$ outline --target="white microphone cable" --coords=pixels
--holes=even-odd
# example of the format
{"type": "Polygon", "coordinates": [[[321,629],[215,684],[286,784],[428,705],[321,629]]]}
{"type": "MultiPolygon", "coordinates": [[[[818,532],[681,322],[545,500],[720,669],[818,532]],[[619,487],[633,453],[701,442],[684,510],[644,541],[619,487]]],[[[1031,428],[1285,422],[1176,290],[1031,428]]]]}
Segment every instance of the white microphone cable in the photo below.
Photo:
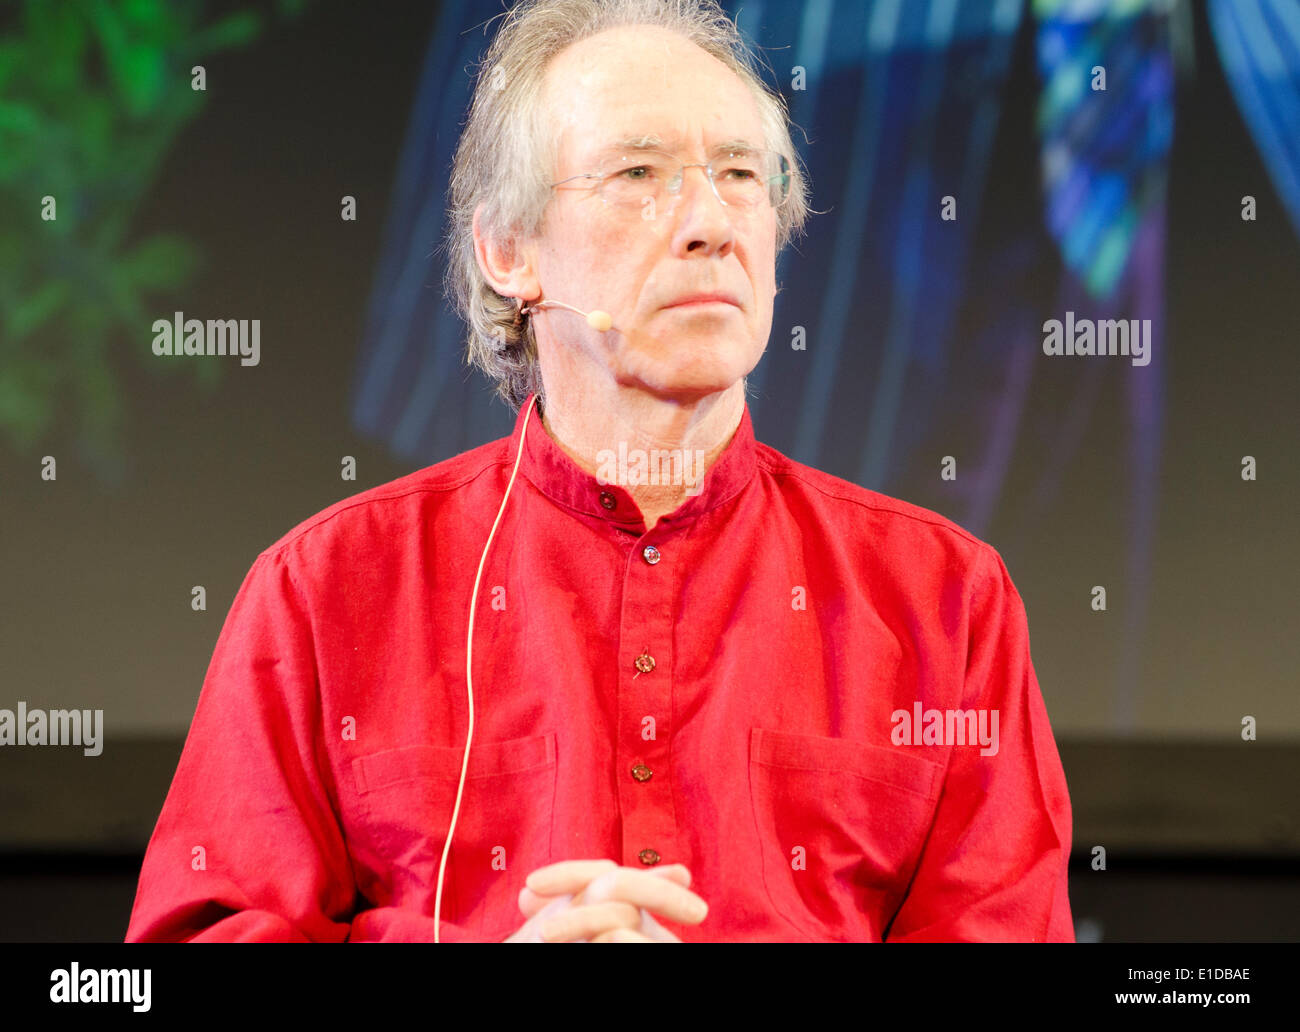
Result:
{"type": "Polygon", "coordinates": [[[472,647],[476,602],[482,574],[488,553],[509,498],[522,457],[527,426],[536,397],[535,392],[530,399],[523,423],[517,456],[507,488],[481,557],[473,589],[469,614],[466,654],[466,681],[468,705],[468,725],[461,773],[453,812],[439,866],[435,897],[435,913],[434,942],[440,943],[440,916],[446,863],[458,818],[467,773],[474,726],[474,703],[472,689],[472,647]]]}

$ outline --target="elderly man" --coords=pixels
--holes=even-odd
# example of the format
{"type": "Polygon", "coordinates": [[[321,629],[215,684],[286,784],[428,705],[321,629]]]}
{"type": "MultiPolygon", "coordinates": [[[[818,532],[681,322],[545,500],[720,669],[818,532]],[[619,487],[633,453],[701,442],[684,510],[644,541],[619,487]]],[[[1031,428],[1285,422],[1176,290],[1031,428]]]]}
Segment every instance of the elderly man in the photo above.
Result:
{"type": "Polygon", "coordinates": [[[546,0],[512,8],[487,54],[454,168],[449,286],[470,327],[470,353],[519,413],[514,434],[328,508],[258,556],[223,627],[179,768],[147,854],[127,939],[634,941],[721,940],[1072,940],[1066,879],[1071,827],[1067,789],[1030,659],[1025,612],[998,553],[940,516],[802,466],[755,441],[743,390],[772,330],[776,253],[807,215],[807,193],[780,100],[765,89],[727,15],[712,4],[546,0]]]}

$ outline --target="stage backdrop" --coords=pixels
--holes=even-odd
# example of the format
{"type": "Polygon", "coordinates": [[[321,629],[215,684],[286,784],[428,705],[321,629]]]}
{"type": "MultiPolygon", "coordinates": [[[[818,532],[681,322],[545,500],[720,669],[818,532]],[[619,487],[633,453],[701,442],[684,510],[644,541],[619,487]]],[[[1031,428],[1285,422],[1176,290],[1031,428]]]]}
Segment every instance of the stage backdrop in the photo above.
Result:
{"type": "MultiPolygon", "coordinates": [[[[806,236],[781,255],[773,332],[749,399],[759,437],[796,459],[947,515],[1000,550],[1028,608],[1034,660],[1056,733],[1239,742],[1242,717],[1255,716],[1261,741],[1300,738],[1296,447],[1300,304],[1300,8],[1283,0],[1200,3],[823,2],[731,4],[790,106],[817,210],[806,236]],[[1141,359],[1045,355],[1045,323],[1135,319],[1149,350],[1141,359]]],[[[496,0],[434,4],[11,4],[0,23],[0,326],[0,419],[4,568],[0,646],[7,706],[103,708],[110,735],[184,734],[222,618],[256,553],[330,502],[509,432],[512,416],[463,364],[461,328],[440,294],[447,167],[496,0]],[[259,361],[156,357],[152,322],[183,317],[259,320],[259,361]]]]}

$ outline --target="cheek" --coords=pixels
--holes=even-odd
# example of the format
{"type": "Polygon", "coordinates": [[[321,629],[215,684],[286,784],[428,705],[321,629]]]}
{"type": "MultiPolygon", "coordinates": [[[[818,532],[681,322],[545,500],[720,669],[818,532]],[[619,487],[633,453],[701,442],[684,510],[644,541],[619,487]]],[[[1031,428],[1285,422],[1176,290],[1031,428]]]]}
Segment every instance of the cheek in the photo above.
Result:
{"type": "MultiPolygon", "coordinates": [[[[618,234],[612,232],[607,220],[594,217],[585,209],[573,208],[557,214],[546,249],[551,269],[562,283],[566,293],[572,293],[575,285],[606,278],[612,257],[623,252],[618,234]]],[[[551,292],[557,299],[568,300],[560,297],[558,284],[551,292]]]]}

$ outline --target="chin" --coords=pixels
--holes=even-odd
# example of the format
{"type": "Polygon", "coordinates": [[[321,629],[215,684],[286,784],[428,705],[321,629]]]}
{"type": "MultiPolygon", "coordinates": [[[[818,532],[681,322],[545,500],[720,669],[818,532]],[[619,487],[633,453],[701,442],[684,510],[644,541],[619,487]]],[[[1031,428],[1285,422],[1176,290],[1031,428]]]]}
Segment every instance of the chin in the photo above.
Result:
{"type": "Polygon", "coordinates": [[[762,350],[756,349],[752,341],[721,343],[704,335],[674,342],[669,353],[624,355],[625,382],[636,382],[656,393],[701,395],[725,391],[750,373],[761,358],[762,350]]]}
{"type": "Polygon", "coordinates": [[[656,374],[650,374],[648,370],[634,381],[645,390],[664,398],[692,399],[724,392],[740,381],[747,373],[739,364],[722,365],[710,363],[702,363],[686,368],[656,370],[656,374]]]}

